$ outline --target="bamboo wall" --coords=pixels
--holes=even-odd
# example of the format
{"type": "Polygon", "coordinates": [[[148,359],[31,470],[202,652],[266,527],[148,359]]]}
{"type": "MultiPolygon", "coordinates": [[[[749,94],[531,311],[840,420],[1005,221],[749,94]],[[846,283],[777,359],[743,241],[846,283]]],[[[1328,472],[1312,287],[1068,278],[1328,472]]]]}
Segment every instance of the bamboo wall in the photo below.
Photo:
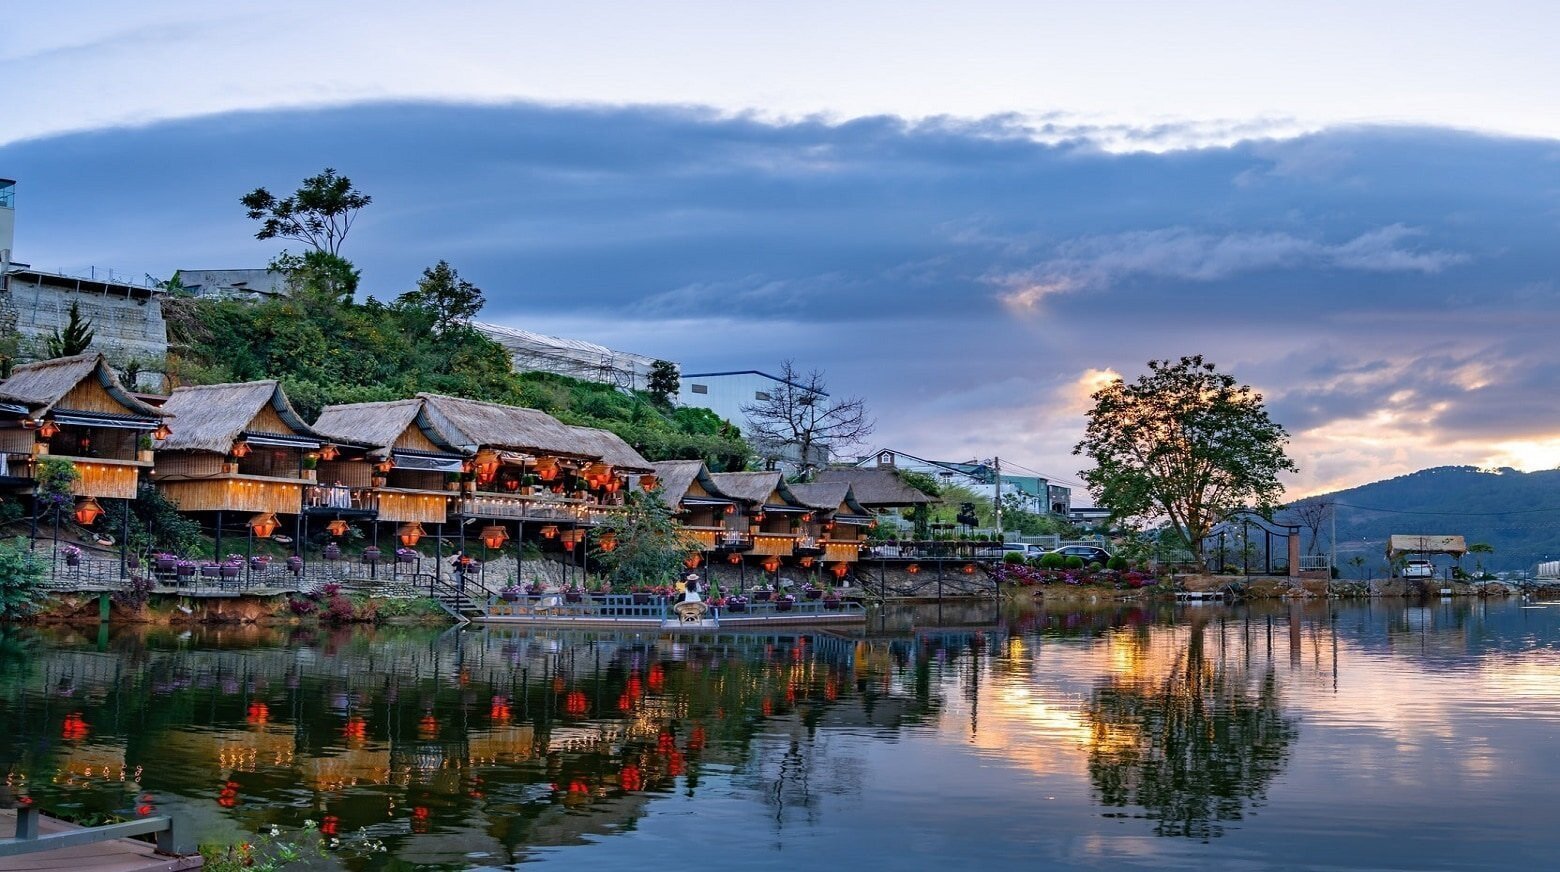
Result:
{"type": "Polygon", "coordinates": [[[438,452],[442,450],[429,439],[415,423],[406,428],[395,441],[393,447],[408,450],[417,450],[431,452],[438,452]]]}
{"type": "Polygon", "coordinates": [[[400,489],[439,491],[445,490],[445,474],[441,472],[422,470],[405,470],[393,468],[387,478],[388,486],[393,488],[400,489]]]}
{"type": "Polygon", "coordinates": [[[72,460],[81,476],[73,488],[73,493],[82,496],[122,499],[135,499],[139,475],[139,467],[132,465],[115,464],[111,462],[84,460],[72,460]]]}
{"type": "Polygon", "coordinates": [[[122,415],[127,414],[145,414],[128,408],[112,397],[95,376],[84,379],[68,392],[55,406],[61,409],[69,409],[122,415]]]}
{"type": "Polygon", "coordinates": [[[155,456],[154,467],[157,477],[173,476],[205,477],[221,475],[224,458],[219,454],[208,452],[158,452],[155,456]]]}
{"type": "Polygon", "coordinates": [[[753,555],[764,556],[789,556],[794,553],[795,543],[795,537],[790,535],[779,535],[771,533],[761,533],[754,536],[754,547],[749,553],[753,555]]]}
{"type": "Polygon", "coordinates": [[[826,542],[824,546],[825,551],[824,560],[834,562],[854,562],[859,559],[860,553],[858,545],[851,543],[826,542]]]}
{"type": "Polygon", "coordinates": [[[159,482],[159,486],[184,512],[221,510],[258,513],[269,512],[284,514],[298,514],[302,506],[302,484],[257,481],[238,478],[219,478],[206,480],[159,482]]]}
{"type": "Polygon", "coordinates": [[[0,429],[0,452],[12,454],[31,454],[36,440],[34,432],[18,428],[0,429]]]}
{"type": "Polygon", "coordinates": [[[340,484],[350,487],[371,487],[374,473],[373,468],[370,464],[362,461],[339,460],[321,461],[318,465],[317,481],[322,484],[340,484]]]}
{"type": "Polygon", "coordinates": [[[381,489],[376,492],[379,520],[389,522],[405,522],[444,523],[447,518],[450,498],[459,495],[452,493],[447,496],[428,494],[405,494],[381,489]]]}

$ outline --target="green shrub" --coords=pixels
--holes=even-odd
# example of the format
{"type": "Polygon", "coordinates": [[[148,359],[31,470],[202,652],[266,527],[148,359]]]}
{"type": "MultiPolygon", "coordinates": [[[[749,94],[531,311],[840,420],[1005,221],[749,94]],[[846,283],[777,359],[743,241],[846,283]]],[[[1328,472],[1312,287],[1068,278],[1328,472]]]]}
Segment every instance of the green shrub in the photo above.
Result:
{"type": "Polygon", "coordinates": [[[1128,563],[1125,557],[1119,556],[1114,556],[1109,559],[1108,568],[1117,571],[1125,571],[1128,567],[1128,563]]]}
{"type": "Polygon", "coordinates": [[[1097,561],[1089,563],[1088,568],[1094,572],[1098,572],[1104,569],[1104,565],[1097,561]]]}
{"type": "Polygon", "coordinates": [[[1052,552],[1041,555],[1040,560],[1040,564],[1041,568],[1054,570],[1064,568],[1066,564],[1066,556],[1059,553],[1052,552]]]}
{"type": "Polygon", "coordinates": [[[1006,552],[1003,556],[1003,562],[1006,564],[1025,564],[1025,558],[1023,554],[1019,552],[1006,552]]]}
{"type": "Polygon", "coordinates": [[[1065,568],[1070,569],[1082,569],[1084,566],[1084,562],[1082,558],[1078,556],[1067,556],[1065,559],[1065,568]]]}
{"type": "Polygon", "coordinates": [[[0,542],[0,620],[14,620],[28,618],[37,611],[47,569],[44,561],[30,550],[25,539],[19,537],[9,542],[0,542]]]}

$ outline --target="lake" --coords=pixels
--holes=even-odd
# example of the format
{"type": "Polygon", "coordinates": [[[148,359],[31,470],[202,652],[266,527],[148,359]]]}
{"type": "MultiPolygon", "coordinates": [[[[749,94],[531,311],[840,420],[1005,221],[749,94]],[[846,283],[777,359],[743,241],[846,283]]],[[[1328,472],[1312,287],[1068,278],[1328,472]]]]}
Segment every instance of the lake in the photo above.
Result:
{"type": "Polygon", "coordinates": [[[875,614],[867,631],[685,638],[507,629],[15,628],[0,636],[0,800],[20,796],[75,815],[176,813],[193,823],[202,841],[248,841],[276,826],[283,840],[327,840],[327,850],[307,865],[361,869],[541,864],[544,868],[903,869],[1081,868],[1378,870],[1556,868],[1560,841],[1553,823],[1560,801],[1560,603],[1389,602],[1060,608],[999,614],[995,606],[921,607],[875,614]]]}

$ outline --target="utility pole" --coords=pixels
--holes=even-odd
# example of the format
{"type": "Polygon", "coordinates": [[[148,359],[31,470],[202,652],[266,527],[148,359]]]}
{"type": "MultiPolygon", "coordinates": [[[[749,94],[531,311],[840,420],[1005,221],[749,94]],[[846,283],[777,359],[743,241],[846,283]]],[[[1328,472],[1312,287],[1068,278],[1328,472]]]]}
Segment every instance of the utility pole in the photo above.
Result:
{"type": "Polygon", "coordinates": [[[1335,501],[1329,504],[1329,516],[1331,525],[1330,540],[1330,551],[1331,553],[1329,567],[1329,587],[1333,571],[1337,566],[1337,556],[1336,515],[1337,503],[1335,501]]]}
{"type": "Polygon", "coordinates": [[[999,544],[1005,539],[1003,527],[1002,506],[1002,478],[1000,462],[1000,457],[993,457],[993,465],[995,486],[994,495],[994,520],[999,544]]]}

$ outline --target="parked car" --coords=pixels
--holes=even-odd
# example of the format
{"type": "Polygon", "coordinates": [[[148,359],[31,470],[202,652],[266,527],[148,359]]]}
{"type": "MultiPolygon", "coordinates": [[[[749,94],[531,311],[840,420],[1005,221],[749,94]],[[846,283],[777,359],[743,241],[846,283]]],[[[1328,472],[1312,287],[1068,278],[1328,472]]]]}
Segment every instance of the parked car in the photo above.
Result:
{"type": "Polygon", "coordinates": [[[1036,544],[1030,543],[1003,543],[1002,548],[1003,556],[1009,553],[1017,553],[1023,555],[1026,559],[1039,556],[1046,553],[1046,549],[1036,544]]]}
{"type": "Polygon", "coordinates": [[[1086,566],[1092,563],[1106,564],[1111,558],[1111,554],[1104,549],[1096,546],[1080,545],[1068,545],[1056,549],[1054,553],[1058,553],[1068,557],[1075,556],[1081,558],[1086,566]]]}
{"type": "Polygon", "coordinates": [[[1429,560],[1409,560],[1404,563],[1401,573],[1402,578],[1433,578],[1435,574],[1435,567],[1429,560]]]}

